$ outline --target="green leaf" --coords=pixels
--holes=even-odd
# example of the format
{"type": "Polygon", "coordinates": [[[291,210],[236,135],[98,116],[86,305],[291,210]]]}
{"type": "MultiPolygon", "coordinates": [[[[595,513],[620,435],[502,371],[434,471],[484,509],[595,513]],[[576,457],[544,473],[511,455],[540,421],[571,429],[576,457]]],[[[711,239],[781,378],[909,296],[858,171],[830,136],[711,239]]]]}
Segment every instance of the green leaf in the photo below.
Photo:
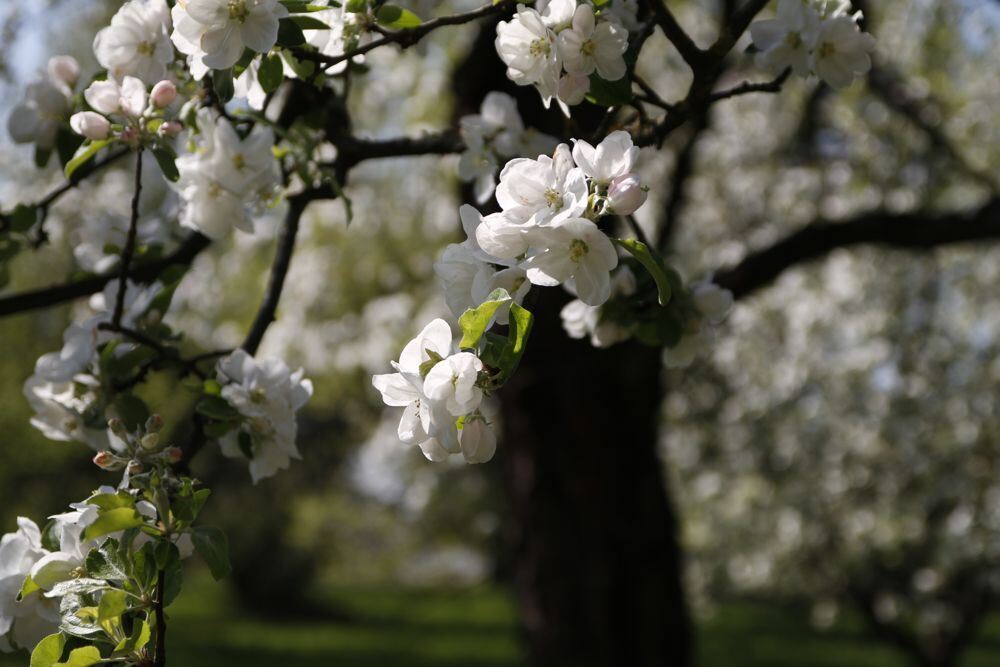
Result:
{"type": "Polygon", "coordinates": [[[88,646],[72,650],[66,662],[57,663],[52,667],[89,667],[98,664],[103,660],[100,652],[95,646],[88,646]]]}
{"type": "Polygon", "coordinates": [[[183,571],[179,552],[176,546],[172,543],[161,541],[157,546],[157,559],[161,564],[161,568],[164,573],[163,606],[167,607],[174,601],[181,591],[183,580],[183,571]]]}
{"type": "Polygon", "coordinates": [[[279,22],[277,45],[285,47],[299,46],[307,42],[301,29],[292,18],[281,18],[279,22]]]}
{"type": "Polygon", "coordinates": [[[505,304],[513,302],[507,290],[498,288],[489,295],[486,301],[476,308],[467,309],[459,319],[459,325],[464,335],[459,345],[460,349],[475,349],[486,331],[492,324],[497,310],[505,304]]]}
{"type": "Polygon", "coordinates": [[[29,574],[25,579],[19,592],[16,599],[19,602],[37,591],[41,590],[39,585],[34,581],[29,574]]]}
{"type": "Polygon", "coordinates": [[[145,524],[144,517],[132,508],[123,507],[111,510],[102,510],[99,514],[97,519],[84,530],[82,538],[85,541],[97,538],[118,531],[141,526],[145,524]]]}
{"type": "Polygon", "coordinates": [[[165,145],[151,147],[151,150],[165,178],[172,182],[176,182],[179,178],[179,172],[175,163],[176,155],[174,151],[169,147],[165,145]]]}
{"type": "Polygon", "coordinates": [[[408,29],[417,27],[422,24],[422,20],[415,14],[411,11],[393,4],[386,3],[379,7],[375,12],[375,16],[378,23],[387,27],[395,29],[408,29]]]}
{"type": "Polygon", "coordinates": [[[130,573],[129,563],[124,557],[120,550],[118,541],[110,538],[99,547],[91,550],[88,554],[86,561],[87,574],[91,577],[110,581],[123,582],[129,579],[130,573]]]}
{"type": "Polygon", "coordinates": [[[30,667],[50,667],[60,660],[66,641],[66,637],[60,633],[56,633],[48,636],[41,640],[35,647],[31,654],[30,661],[30,667]]]}
{"type": "Polygon", "coordinates": [[[295,14],[316,12],[325,10],[331,7],[340,7],[341,3],[334,0],[331,1],[328,6],[313,4],[303,0],[279,0],[281,4],[285,6],[289,13],[295,14]]]}
{"type": "Polygon", "coordinates": [[[226,69],[224,70],[214,70],[212,76],[213,89],[217,97],[222,104],[229,102],[233,98],[234,92],[233,73],[232,69],[226,69]]]}
{"type": "Polygon", "coordinates": [[[37,223],[37,207],[33,205],[18,204],[9,215],[10,227],[11,231],[18,232],[23,232],[27,231],[37,223]]]}
{"type": "Polygon", "coordinates": [[[221,396],[207,395],[202,398],[195,407],[196,412],[204,416],[221,421],[239,420],[241,416],[239,412],[234,408],[221,396]]]}
{"type": "Polygon", "coordinates": [[[104,622],[120,618],[127,608],[127,600],[125,591],[114,589],[103,592],[98,607],[98,622],[104,622]]]}
{"type": "Polygon", "coordinates": [[[670,301],[672,294],[670,282],[662,261],[655,253],[642,242],[631,239],[611,239],[617,244],[633,255],[651,275],[657,285],[660,305],[665,306],[670,301]]]}
{"type": "Polygon", "coordinates": [[[590,88],[586,96],[587,100],[597,105],[604,107],[622,106],[630,102],[633,97],[630,80],[626,75],[615,81],[607,81],[595,73],[590,75],[590,88]]]}
{"type": "Polygon", "coordinates": [[[136,619],[133,623],[133,628],[130,636],[120,641],[113,652],[113,656],[125,656],[139,651],[147,645],[151,636],[151,632],[148,623],[143,620],[136,619]]]}
{"type": "Polygon", "coordinates": [[[92,593],[103,590],[107,590],[113,588],[105,581],[100,579],[88,578],[78,578],[60,582],[51,588],[52,589],[45,593],[45,597],[50,598],[58,598],[74,594],[85,594],[92,593]]]}
{"type": "Polygon", "coordinates": [[[368,5],[368,0],[347,0],[345,7],[345,11],[352,13],[363,13],[367,11],[368,5]]]}
{"type": "Polygon", "coordinates": [[[229,559],[228,539],[221,529],[210,526],[198,526],[191,531],[192,541],[196,551],[206,563],[215,579],[220,580],[229,574],[231,570],[229,559]]]}
{"type": "Polygon", "coordinates": [[[293,16],[289,19],[302,30],[329,30],[330,26],[315,18],[307,16],[293,16]]]}
{"type": "Polygon", "coordinates": [[[103,510],[110,510],[125,507],[135,508],[135,499],[126,492],[120,491],[115,493],[101,493],[93,495],[85,501],[87,504],[94,505],[103,510]]]}
{"type": "Polygon", "coordinates": [[[282,51],[281,54],[284,60],[299,78],[307,81],[312,77],[316,70],[316,64],[310,60],[299,60],[287,51],[282,51]]]}
{"type": "Polygon", "coordinates": [[[281,58],[278,54],[268,54],[262,61],[257,73],[258,81],[265,93],[270,93],[274,91],[279,87],[283,80],[284,74],[284,70],[281,58]]]}
{"type": "Polygon", "coordinates": [[[533,325],[533,313],[515,303],[511,303],[508,326],[508,343],[501,354],[500,361],[500,367],[503,373],[504,380],[510,378],[516,370],[527,347],[527,341],[533,325]]]}
{"type": "Polygon", "coordinates": [[[71,160],[67,162],[64,169],[64,173],[67,179],[72,179],[73,174],[81,167],[92,159],[99,151],[112,143],[111,139],[92,141],[82,144],[76,152],[71,160]]]}

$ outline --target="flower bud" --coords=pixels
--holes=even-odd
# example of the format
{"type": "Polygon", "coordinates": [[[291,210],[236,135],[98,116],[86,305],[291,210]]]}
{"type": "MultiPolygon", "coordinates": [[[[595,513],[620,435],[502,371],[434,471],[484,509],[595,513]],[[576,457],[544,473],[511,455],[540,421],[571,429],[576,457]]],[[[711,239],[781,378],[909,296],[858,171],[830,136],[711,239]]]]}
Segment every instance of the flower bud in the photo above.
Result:
{"type": "Polygon", "coordinates": [[[581,103],[584,99],[590,88],[590,80],[588,76],[582,75],[577,75],[567,74],[562,76],[558,83],[558,99],[568,105],[573,106],[581,103]]]}
{"type": "Polygon", "coordinates": [[[630,215],[643,205],[647,197],[647,192],[642,188],[638,175],[631,173],[612,180],[608,190],[608,200],[611,211],[618,215],[630,215]]]}
{"type": "Polygon", "coordinates": [[[76,83],[78,79],[80,71],[79,65],[76,59],[68,55],[58,55],[49,59],[47,68],[50,78],[61,82],[72,88],[76,83]]]}
{"type": "Polygon", "coordinates": [[[710,282],[706,282],[695,286],[692,291],[692,296],[696,308],[713,323],[721,322],[725,318],[732,306],[734,298],[732,292],[710,282]]]}
{"type": "Polygon", "coordinates": [[[136,460],[131,460],[128,465],[128,471],[130,475],[135,475],[140,474],[144,471],[144,467],[141,462],[136,460]]]}
{"type": "Polygon", "coordinates": [[[122,420],[117,418],[113,418],[108,421],[108,426],[112,433],[124,441],[128,435],[127,430],[122,420]]]}
{"type": "Polygon", "coordinates": [[[119,460],[111,452],[105,451],[100,451],[92,459],[93,463],[104,470],[111,471],[118,469],[121,467],[119,460]]]}
{"type": "Polygon", "coordinates": [[[150,100],[154,106],[161,109],[169,106],[173,103],[177,96],[177,90],[173,82],[166,80],[160,80],[153,88],[150,94],[150,100]]]}
{"type": "Polygon", "coordinates": [[[496,436],[480,413],[467,416],[460,434],[460,443],[465,460],[469,463],[484,463],[493,458],[496,448],[496,436]]]}
{"type": "Polygon", "coordinates": [[[172,464],[179,463],[183,458],[183,451],[178,447],[171,447],[165,450],[166,457],[168,462],[172,464]]]}
{"type": "Polygon", "coordinates": [[[110,133],[110,123],[107,118],[97,113],[89,111],[75,113],[70,119],[70,125],[73,131],[80,135],[92,140],[102,140],[107,138],[110,133]]]}
{"type": "Polygon", "coordinates": [[[182,131],[183,127],[180,122],[173,120],[164,122],[160,125],[157,131],[160,136],[170,138],[176,137],[182,131]]]}
{"type": "Polygon", "coordinates": [[[144,450],[149,451],[153,451],[157,450],[160,444],[160,438],[158,433],[148,433],[140,439],[140,447],[144,450]]]}
{"type": "Polygon", "coordinates": [[[153,413],[147,420],[145,426],[146,433],[157,433],[163,428],[163,418],[158,414],[153,413]]]}

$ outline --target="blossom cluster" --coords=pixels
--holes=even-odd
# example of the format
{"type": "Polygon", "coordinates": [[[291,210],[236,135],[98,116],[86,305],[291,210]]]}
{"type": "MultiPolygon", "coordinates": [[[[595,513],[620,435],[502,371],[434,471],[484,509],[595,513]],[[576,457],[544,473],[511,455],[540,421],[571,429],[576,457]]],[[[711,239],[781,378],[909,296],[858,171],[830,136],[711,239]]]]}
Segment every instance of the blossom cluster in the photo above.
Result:
{"type": "Polygon", "coordinates": [[[442,319],[435,319],[404,347],[397,362],[392,362],[396,373],[376,375],[371,379],[386,405],[405,408],[397,431],[402,442],[419,446],[426,458],[432,461],[446,460],[451,453],[461,453],[468,463],[478,463],[490,460],[495,452],[496,439],[480,409],[484,396],[483,388],[488,381],[483,362],[472,352],[459,350],[453,339],[450,326],[442,319]]]}
{"type": "Polygon", "coordinates": [[[45,74],[26,87],[24,100],[13,108],[8,120],[8,132],[15,143],[34,143],[40,150],[50,150],[55,146],[56,138],[59,128],[71,114],[73,89],[79,77],[80,69],[76,60],[70,56],[60,55],[49,59],[45,74]]]}
{"type": "MultiPolygon", "coordinates": [[[[61,617],[60,603],[63,597],[73,592],[73,582],[87,575],[86,560],[89,552],[100,544],[97,538],[86,539],[84,532],[99,518],[100,507],[89,502],[70,504],[70,511],[52,516],[44,531],[32,520],[22,517],[17,520],[18,530],[0,537],[0,651],[34,647],[41,639],[59,628],[61,617]]],[[[150,525],[157,521],[158,514],[155,506],[147,500],[135,502],[135,509],[150,525]]],[[[190,534],[182,533],[173,538],[181,557],[186,558],[194,552],[190,534]]],[[[99,488],[95,495],[112,496],[117,492],[113,487],[99,488]]],[[[122,533],[118,531],[101,537],[119,539],[122,533]]],[[[139,534],[136,543],[149,541],[148,537],[139,534]]]]}
{"type": "Polygon", "coordinates": [[[197,114],[197,133],[190,138],[191,150],[176,160],[179,178],[174,187],[182,199],[181,225],[198,231],[213,239],[220,239],[233,227],[253,233],[252,214],[259,214],[275,198],[281,181],[279,165],[272,151],[274,136],[271,129],[258,123],[245,138],[241,138],[230,122],[213,110],[203,107],[197,114]]]}
{"type": "Polygon", "coordinates": [[[138,146],[146,142],[145,134],[152,129],[156,136],[163,138],[177,137],[183,127],[177,120],[165,120],[157,117],[163,110],[173,104],[177,97],[177,90],[174,83],[166,79],[158,81],[149,93],[141,79],[126,74],[119,83],[115,78],[95,81],[84,91],[84,98],[93,111],[83,111],[73,114],[70,119],[70,125],[74,132],[93,141],[105,140],[112,136],[132,146],[138,146]],[[154,118],[156,122],[149,124],[154,118]]]}
{"type": "Polygon", "coordinates": [[[495,189],[496,176],[500,161],[526,155],[536,155],[550,152],[558,142],[555,138],[525,126],[517,108],[515,100],[509,95],[494,90],[484,97],[479,114],[468,115],[460,118],[460,129],[465,149],[460,157],[459,174],[462,181],[473,183],[476,200],[481,204],[489,200],[495,189]]]}
{"type": "Polygon", "coordinates": [[[519,304],[532,284],[542,286],[568,285],[587,305],[599,306],[611,296],[611,272],[618,264],[617,252],[610,240],[595,222],[606,215],[630,215],[644,203],[647,194],[634,170],[639,151],[627,132],[616,131],[595,147],[583,140],[577,140],[572,150],[565,143],[557,146],[551,157],[543,154],[536,159],[520,158],[509,161],[501,172],[495,196],[502,210],[484,217],[470,205],[462,208],[461,217],[468,239],[461,244],[451,244],[434,268],[442,283],[450,309],[457,318],[466,308],[477,306],[494,288],[504,287],[519,304]]]}
{"type": "Polygon", "coordinates": [[[852,14],[850,0],[779,0],[776,18],[754,22],[749,28],[754,45],[759,50],[755,60],[759,66],[776,74],[788,69],[803,77],[814,74],[832,87],[838,89],[848,87],[855,78],[868,72],[871,67],[871,53],[874,49],[874,38],[859,28],[860,11],[852,14]]]}
{"type": "Polygon", "coordinates": [[[585,0],[549,0],[532,7],[518,5],[516,15],[509,21],[501,21],[497,26],[496,51],[507,66],[507,76],[518,85],[535,85],[547,109],[555,98],[565,114],[569,115],[568,107],[581,103],[591,88],[591,77],[595,75],[606,81],[618,81],[628,73],[625,58],[630,27],[635,26],[637,6],[635,2],[602,3],[599,7],[585,0]]]}

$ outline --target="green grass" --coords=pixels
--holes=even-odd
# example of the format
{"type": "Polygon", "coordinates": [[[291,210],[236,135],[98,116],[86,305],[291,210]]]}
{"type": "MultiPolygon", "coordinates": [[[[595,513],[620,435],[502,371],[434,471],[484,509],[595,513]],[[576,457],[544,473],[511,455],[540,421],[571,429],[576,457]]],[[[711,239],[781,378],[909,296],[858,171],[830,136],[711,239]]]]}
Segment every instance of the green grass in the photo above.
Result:
{"type": "MultiPolygon", "coordinates": [[[[180,667],[215,667],[221,665],[248,667],[397,667],[512,667],[519,664],[513,604],[509,596],[493,586],[459,590],[399,588],[337,588],[323,591],[320,609],[303,610],[301,619],[271,619],[262,614],[237,612],[225,588],[195,577],[178,602],[170,610],[168,644],[170,664],[180,667]]],[[[800,614],[761,604],[727,604],[699,633],[700,667],[908,667],[907,661],[890,648],[873,641],[859,624],[848,620],[827,632],[816,632],[800,614]]],[[[1000,619],[994,619],[985,627],[984,636],[968,653],[961,667],[994,667],[1000,663],[1000,619]]],[[[26,656],[2,656],[0,667],[26,667],[26,656]]]]}

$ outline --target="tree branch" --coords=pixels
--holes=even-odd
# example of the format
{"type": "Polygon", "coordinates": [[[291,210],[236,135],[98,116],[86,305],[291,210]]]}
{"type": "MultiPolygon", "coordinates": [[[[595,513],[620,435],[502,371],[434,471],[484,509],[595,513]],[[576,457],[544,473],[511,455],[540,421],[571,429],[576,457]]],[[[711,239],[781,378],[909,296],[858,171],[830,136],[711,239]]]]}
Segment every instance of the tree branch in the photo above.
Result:
{"type": "Polygon", "coordinates": [[[780,240],[771,246],[750,254],[736,266],[717,272],[714,279],[717,284],[733,292],[735,298],[741,298],[769,284],[787,269],[823,257],[834,249],[864,244],[919,250],[955,243],[1000,239],[1000,198],[994,198],[976,211],[933,215],[916,213],[892,214],[881,212],[868,213],[843,223],[814,223],[780,240]]]}
{"type": "Polygon", "coordinates": [[[121,254],[119,282],[111,323],[115,326],[120,326],[126,294],[129,270],[135,250],[139,213],[139,207],[142,184],[142,163],[143,151],[140,147],[136,152],[136,162],[134,178],[134,191],[131,203],[131,215],[125,244],[121,254]]]}
{"type": "MultiPolygon", "coordinates": [[[[76,281],[0,297],[0,317],[56,305],[99,292],[110,282],[118,277],[118,272],[110,272],[76,281]]],[[[199,233],[193,233],[176,250],[161,259],[142,264],[134,268],[130,273],[133,280],[145,283],[153,282],[170,266],[179,264],[183,265],[190,264],[195,257],[210,244],[210,240],[199,233]]]]}
{"type": "Polygon", "coordinates": [[[740,95],[757,92],[776,93],[781,91],[783,85],[791,73],[791,69],[787,68],[774,79],[768,82],[745,82],[730,89],[714,93],[710,96],[710,100],[714,102],[740,95]]]}
{"type": "Polygon", "coordinates": [[[664,0],[648,0],[648,4],[657,24],[684,60],[693,71],[698,71],[703,65],[706,53],[700,49],[683,29],[666,5],[664,0]]]}
{"type": "Polygon", "coordinates": [[[468,23],[477,19],[504,12],[515,6],[516,0],[503,0],[495,4],[490,4],[473,11],[433,18],[415,27],[394,31],[380,30],[382,37],[337,56],[330,56],[300,48],[291,49],[295,56],[301,59],[313,61],[329,67],[389,44],[397,44],[404,49],[414,45],[431,32],[441,27],[468,23]]]}

